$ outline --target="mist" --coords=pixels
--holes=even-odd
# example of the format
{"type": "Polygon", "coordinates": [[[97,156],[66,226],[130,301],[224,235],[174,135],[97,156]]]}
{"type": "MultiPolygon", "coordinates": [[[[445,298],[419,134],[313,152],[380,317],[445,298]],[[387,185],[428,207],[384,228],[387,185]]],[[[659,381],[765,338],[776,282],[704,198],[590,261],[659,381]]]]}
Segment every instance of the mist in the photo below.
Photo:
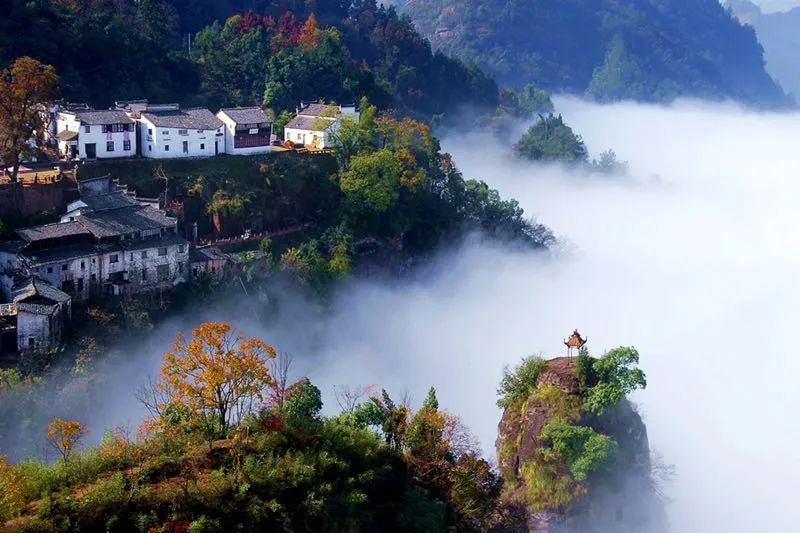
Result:
{"type": "Polygon", "coordinates": [[[66,415],[86,422],[96,440],[105,426],[135,426],[145,414],[133,392],[158,366],[175,333],[207,319],[223,319],[293,355],[293,376],[308,375],[323,391],[327,413],[337,411],[333,386],[375,384],[418,405],[431,385],[436,387],[441,406],[459,415],[472,428],[488,458],[493,458],[499,410],[495,406],[495,391],[504,367],[529,354],[564,356],[563,337],[579,327],[594,355],[620,345],[637,346],[649,386],[633,396],[648,427],[651,447],[676,468],[667,509],[673,531],[787,531],[796,522],[792,490],[800,480],[800,429],[793,416],[800,410],[800,393],[794,379],[800,367],[792,348],[800,286],[795,280],[800,269],[799,159],[794,155],[800,143],[800,114],[758,114],[733,105],[680,102],[667,107],[624,104],[601,106],[561,97],[555,103],[567,122],[583,135],[594,157],[609,147],[630,164],[626,176],[595,175],[554,165],[538,165],[514,159],[509,147],[480,134],[444,137],[443,148],[452,153],[465,176],[483,179],[507,197],[516,197],[527,212],[554,229],[563,244],[550,254],[512,251],[476,238],[444,251],[411,280],[353,281],[340,288],[325,308],[294,293],[281,294],[280,313],[265,326],[234,297],[164,323],[135,345],[121,345],[97,373],[105,377],[88,392],[79,388],[59,397],[58,410],[41,416],[66,415]]]}

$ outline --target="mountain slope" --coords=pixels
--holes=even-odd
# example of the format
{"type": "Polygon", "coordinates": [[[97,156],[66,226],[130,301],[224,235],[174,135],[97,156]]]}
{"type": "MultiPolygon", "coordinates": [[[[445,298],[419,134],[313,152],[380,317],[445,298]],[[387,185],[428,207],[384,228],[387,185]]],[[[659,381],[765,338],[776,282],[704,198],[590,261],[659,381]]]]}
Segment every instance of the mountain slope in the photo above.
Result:
{"type": "Polygon", "coordinates": [[[785,12],[763,13],[758,6],[746,0],[739,0],[727,3],[741,22],[751,25],[755,30],[759,40],[764,47],[767,70],[781,85],[788,92],[796,98],[800,97],[800,56],[797,52],[800,48],[800,6],[785,12]]]}
{"type": "Polygon", "coordinates": [[[786,104],[786,97],[764,69],[763,54],[752,29],[739,23],[715,0],[536,0],[528,2],[505,1],[496,6],[487,0],[409,0],[403,8],[434,47],[451,54],[474,60],[502,84],[518,86],[533,82],[549,90],[588,94],[600,100],[631,98],[647,101],[667,101],[682,96],[694,96],[713,99],[730,98],[761,105],[786,104]]]}

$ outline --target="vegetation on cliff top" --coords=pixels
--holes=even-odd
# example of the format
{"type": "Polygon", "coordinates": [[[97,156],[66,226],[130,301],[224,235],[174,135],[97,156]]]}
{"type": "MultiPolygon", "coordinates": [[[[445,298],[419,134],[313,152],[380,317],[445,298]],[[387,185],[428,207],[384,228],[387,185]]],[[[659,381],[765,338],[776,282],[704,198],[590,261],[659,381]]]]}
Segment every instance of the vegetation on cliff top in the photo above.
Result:
{"type": "Polygon", "coordinates": [[[588,490],[594,476],[602,474],[615,462],[618,446],[615,440],[592,427],[591,420],[622,401],[629,392],[646,386],[645,374],[636,367],[639,355],[634,348],[621,347],[610,351],[598,358],[591,357],[586,349],[582,348],[577,359],[546,361],[537,357],[527,357],[514,368],[506,368],[498,392],[498,405],[504,409],[498,455],[507,498],[524,502],[533,512],[561,509],[588,490]]]}

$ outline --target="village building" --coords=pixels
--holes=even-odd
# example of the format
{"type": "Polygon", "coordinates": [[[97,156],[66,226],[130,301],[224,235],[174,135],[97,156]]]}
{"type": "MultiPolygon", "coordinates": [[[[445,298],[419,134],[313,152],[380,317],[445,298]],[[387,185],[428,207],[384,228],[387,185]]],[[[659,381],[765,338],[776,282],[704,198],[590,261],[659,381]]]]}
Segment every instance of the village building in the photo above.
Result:
{"type": "Polygon", "coordinates": [[[144,103],[127,104],[129,117],[137,119],[141,146],[141,155],[146,158],[162,159],[192,157],[212,157],[225,150],[225,124],[208,109],[200,108],[182,109],[176,104],[156,105],[144,103]]]}
{"type": "Polygon", "coordinates": [[[20,280],[12,286],[12,304],[16,311],[16,330],[17,350],[21,352],[51,349],[61,344],[67,327],[71,318],[71,300],[70,296],[37,277],[32,276],[20,280]]]}
{"type": "Polygon", "coordinates": [[[214,281],[221,281],[225,275],[228,264],[228,255],[221,251],[218,247],[212,246],[194,247],[190,250],[190,255],[191,277],[195,279],[207,272],[214,281]]]}
{"type": "Polygon", "coordinates": [[[296,144],[303,144],[306,148],[319,150],[329,148],[332,142],[331,136],[339,127],[342,117],[351,116],[358,122],[360,115],[354,106],[346,106],[318,104],[311,104],[305,105],[301,103],[301,107],[297,109],[296,116],[287,123],[284,129],[284,140],[296,144]]]}
{"type": "Polygon", "coordinates": [[[137,141],[135,131],[135,121],[121,110],[96,110],[81,105],[61,108],[57,113],[55,123],[56,139],[60,155],[69,159],[97,159],[131,157],[137,154],[137,141]]]}
{"type": "Polygon", "coordinates": [[[85,196],[69,204],[67,212],[58,223],[23,228],[16,231],[19,241],[5,244],[0,250],[1,280],[7,298],[11,282],[21,275],[36,276],[77,300],[85,300],[93,296],[132,294],[167,288],[189,280],[189,243],[177,234],[177,221],[150,205],[142,205],[122,190],[108,193],[85,196]]]}
{"type": "Polygon", "coordinates": [[[232,155],[247,155],[271,152],[272,130],[272,121],[260,107],[248,107],[246,108],[223,108],[215,116],[225,124],[225,144],[224,153],[232,155]]]}

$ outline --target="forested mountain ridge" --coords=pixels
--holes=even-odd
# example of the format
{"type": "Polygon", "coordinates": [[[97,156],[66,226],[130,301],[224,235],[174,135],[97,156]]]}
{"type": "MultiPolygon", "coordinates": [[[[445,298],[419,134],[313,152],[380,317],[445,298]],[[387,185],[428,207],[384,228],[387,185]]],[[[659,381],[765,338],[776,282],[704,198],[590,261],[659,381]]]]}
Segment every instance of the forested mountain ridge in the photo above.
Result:
{"type": "Polygon", "coordinates": [[[782,86],[785,90],[793,95],[797,99],[800,95],[800,57],[797,52],[800,47],[800,7],[796,7],[787,11],[770,13],[764,12],[755,4],[747,0],[728,1],[727,5],[742,23],[748,24],[754,28],[764,48],[768,71],[782,86]]]}
{"type": "Polygon", "coordinates": [[[420,32],[430,39],[433,47],[452,55],[475,61],[502,85],[519,86],[533,82],[548,90],[584,94],[599,100],[615,100],[629,98],[646,101],[667,101],[683,96],[717,99],[729,98],[753,104],[771,106],[786,104],[787,98],[764,69],[763,52],[752,29],[741,24],[716,0],[539,0],[528,2],[489,2],[485,0],[448,1],[444,0],[410,0],[403,7],[403,12],[411,16],[420,32]]]}
{"type": "Polygon", "coordinates": [[[428,42],[418,34],[409,20],[375,2],[325,1],[214,2],[210,0],[143,0],[139,3],[114,0],[35,0],[28,2],[9,0],[0,24],[0,64],[5,65],[24,55],[54,66],[61,79],[62,96],[71,101],[84,101],[98,108],[113,105],[113,101],[138,98],[212,107],[265,104],[277,113],[293,109],[302,100],[334,100],[340,103],[355,103],[364,95],[382,109],[392,109],[427,120],[454,112],[462,106],[493,109],[498,104],[498,88],[495,82],[477,68],[432,51],[428,42]]]}

